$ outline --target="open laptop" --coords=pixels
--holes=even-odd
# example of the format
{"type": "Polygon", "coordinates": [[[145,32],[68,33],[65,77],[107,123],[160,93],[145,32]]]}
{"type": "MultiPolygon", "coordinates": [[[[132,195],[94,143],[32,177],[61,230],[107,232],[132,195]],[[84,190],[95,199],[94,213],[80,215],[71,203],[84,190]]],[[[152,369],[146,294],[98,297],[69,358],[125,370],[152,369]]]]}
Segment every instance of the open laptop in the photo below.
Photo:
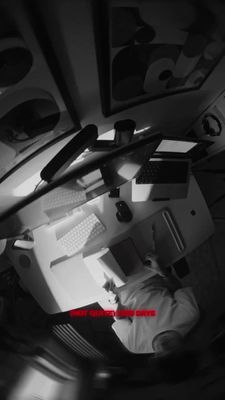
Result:
{"type": "Polygon", "coordinates": [[[132,201],[135,202],[150,200],[157,200],[178,199],[187,197],[190,177],[191,161],[190,159],[162,158],[152,158],[146,163],[145,163],[136,179],[132,180],[132,201]]]}

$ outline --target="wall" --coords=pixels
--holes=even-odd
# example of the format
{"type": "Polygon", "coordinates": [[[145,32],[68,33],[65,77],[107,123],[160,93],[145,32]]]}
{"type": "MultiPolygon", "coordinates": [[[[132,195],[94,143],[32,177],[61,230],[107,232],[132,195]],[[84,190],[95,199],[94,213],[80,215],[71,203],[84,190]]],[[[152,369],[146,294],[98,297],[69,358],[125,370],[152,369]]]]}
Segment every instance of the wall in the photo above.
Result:
{"type": "MultiPolygon", "coordinates": [[[[112,128],[115,121],[120,119],[133,118],[137,123],[137,129],[149,126],[159,127],[165,134],[179,135],[186,131],[196,119],[215,99],[225,88],[225,58],[222,59],[200,90],[179,94],[156,100],[136,106],[107,118],[103,116],[101,109],[100,87],[95,46],[93,23],[91,8],[91,0],[62,1],[56,0],[45,0],[45,7],[39,2],[42,14],[64,77],[78,113],[82,126],[91,123],[98,125],[100,134],[112,128]]],[[[38,157],[34,162],[29,164],[29,168],[23,169],[23,178],[21,172],[15,174],[7,182],[9,195],[15,186],[27,178],[39,170],[39,165],[33,166],[38,162],[42,166],[46,163],[45,158],[49,159],[53,154],[51,148],[51,154],[43,153],[43,161],[38,157]]],[[[1,184],[0,194],[5,192],[5,185],[1,184]]],[[[25,37],[27,27],[25,26],[22,31],[25,37]]]]}
{"type": "Polygon", "coordinates": [[[166,98],[152,101],[129,109],[107,118],[104,117],[101,111],[101,102],[99,88],[99,81],[93,27],[93,22],[91,12],[91,0],[77,0],[72,2],[68,0],[61,1],[54,1],[54,8],[52,7],[53,1],[50,0],[45,3],[45,20],[48,25],[48,31],[51,37],[61,67],[77,109],[82,125],[90,123],[98,124],[100,133],[112,129],[113,123],[117,120],[127,118],[132,118],[136,120],[138,129],[149,125],[158,126],[168,134],[179,134],[184,131],[211,102],[221,93],[225,86],[225,59],[224,57],[203,85],[200,90],[182,94],[173,95],[166,98]]]}
{"type": "MultiPolygon", "coordinates": [[[[0,185],[0,195],[2,198],[1,206],[3,203],[3,196],[12,196],[14,193],[17,186],[18,186],[31,177],[41,171],[48,162],[66,145],[69,140],[75,135],[73,134],[68,137],[56,143],[49,148],[39,154],[28,162],[27,162],[25,166],[17,170],[4,181],[0,185]]],[[[36,178],[38,183],[40,180],[40,178],[36,178]]]]}

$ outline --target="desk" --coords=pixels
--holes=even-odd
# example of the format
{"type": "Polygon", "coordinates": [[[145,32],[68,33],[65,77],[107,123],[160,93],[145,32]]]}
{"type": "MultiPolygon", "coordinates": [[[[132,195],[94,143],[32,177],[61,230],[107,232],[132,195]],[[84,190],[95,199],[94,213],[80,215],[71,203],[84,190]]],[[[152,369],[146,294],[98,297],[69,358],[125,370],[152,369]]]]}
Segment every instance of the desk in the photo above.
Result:
{"type": "MultiPolygon", "coordinates": [[[[82,253],[77,254],[65,260],[65,255],[57,243],[55,231],[59,228],[59,224],[53,225],[43,225],[33,231],[35,245],[32,250],[26,250],[12,249],[10,241],[6,251],[22,280],[31,293],[46,312],[52,314],[86,306],[105,298],[105,291],[99,287],[89,272],[82,258],[82,253]]],[[[114,204],[118,199],[109,198],[107,193],[83,207],[81,213],[75,216],[76,220],[82,219],[83,214],[93,212],[97,215],[107,228],[106,232],[95,239],[89,250],[98,249],[106,247],[128,236],[130,231],[136,224],[154,214],[162,208],[169,207],[178,225],[186,245],[185,251],[179,254],[169,262],[174,262],[192,251],[211,236],[214,231],[214,226],[207,206],[196,181],[192,175],[190,182],[188,197],[184,199],[156,202],[151,201],[135,203],[131,203],[131,181],[120,187],[120,199],[125,200],[132,211],[133,215],[132,221],[128,223],[119,223],[116,218],[116,208],[114,204]]]]}

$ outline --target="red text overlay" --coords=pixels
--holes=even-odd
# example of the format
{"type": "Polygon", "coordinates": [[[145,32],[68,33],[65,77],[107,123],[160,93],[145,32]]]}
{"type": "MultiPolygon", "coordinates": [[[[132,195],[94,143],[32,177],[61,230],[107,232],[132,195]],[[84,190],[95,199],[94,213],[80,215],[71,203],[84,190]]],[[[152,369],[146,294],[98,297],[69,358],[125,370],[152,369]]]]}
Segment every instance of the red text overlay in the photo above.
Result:
{"type": "Polygon", "coordinates": [[[76,309],[74,310],[70,310],[69,313],[70,317],[84,317],[88,316],[93,317],[141,317],[151,317],[156,316],[156,310],[151,310],[153,309],[147,310],[128,310],[130,309],[122,310],[96,310],[94,309],[90,310],[80,309],[76,309]]]}

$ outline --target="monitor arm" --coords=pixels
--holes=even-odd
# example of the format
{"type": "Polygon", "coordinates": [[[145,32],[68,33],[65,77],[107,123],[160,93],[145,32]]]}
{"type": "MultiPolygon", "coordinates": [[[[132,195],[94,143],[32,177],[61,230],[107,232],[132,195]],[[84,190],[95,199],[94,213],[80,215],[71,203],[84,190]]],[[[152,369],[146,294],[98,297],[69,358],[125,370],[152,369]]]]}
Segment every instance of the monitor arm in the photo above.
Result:
{"type": "Polygon", "coordinates": [[[98,134],[97,125],[88,125],[82,129],[77,135],[64,146],[42,170],[40,174],[42,180],[47,182],[51,182],[54,178],[58,177],[79,155],[83,153],[83,151],[89,147],[97,140],[98,134]]]}
{"type": "Polygon", "coordinates": [[[61,174],[74,160],[88,148],[92,151],[107,151],[112,150],[121,146],[127,144],[132,141],[133,136],[136,124],[133,120],[122,120],[118,121],[114,124],[115,134],[115,140],[97,140],[98,136],[98,130],[96,125],[92,124],[88,125],[82,129],[79,133],[60,150],[55,156],[42,170],[40,174],[42,180],[48,183],[61,174]]]}

